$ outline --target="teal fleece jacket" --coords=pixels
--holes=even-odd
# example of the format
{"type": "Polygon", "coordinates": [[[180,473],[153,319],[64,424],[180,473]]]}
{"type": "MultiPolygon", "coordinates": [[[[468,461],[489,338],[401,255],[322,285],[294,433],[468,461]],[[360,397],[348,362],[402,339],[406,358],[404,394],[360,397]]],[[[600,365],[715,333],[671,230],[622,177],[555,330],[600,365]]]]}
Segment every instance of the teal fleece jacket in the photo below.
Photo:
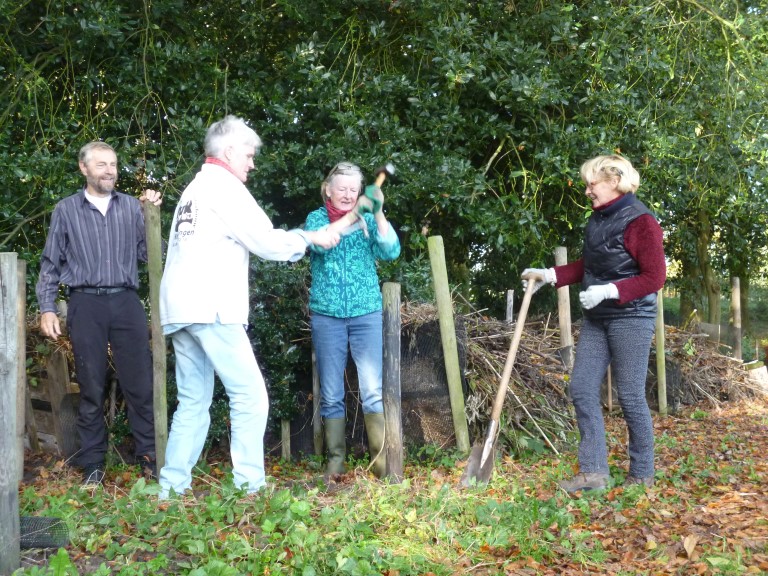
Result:
{"type": "MultiPolygon", "coordinates": [[[[400,242],[390,223],[387,233],[384,237],[380,235],[373,214],[364,214],[368,232],[368,238],[359,228],[350,234],[342,236],[340,243],[330,250],[312,247],[310,256],[312,279],[310,291],[309,308],[314,313],[340,318],[347,318],[365,315],[382,309],[382,298],[376,266],[376,260],[394,260],[400,255],[400,242]]],[[[308,232],[321,229],[330,223],[326,208],[322,207],[310,213],[307,218],[305,228],[308,232]]]]}

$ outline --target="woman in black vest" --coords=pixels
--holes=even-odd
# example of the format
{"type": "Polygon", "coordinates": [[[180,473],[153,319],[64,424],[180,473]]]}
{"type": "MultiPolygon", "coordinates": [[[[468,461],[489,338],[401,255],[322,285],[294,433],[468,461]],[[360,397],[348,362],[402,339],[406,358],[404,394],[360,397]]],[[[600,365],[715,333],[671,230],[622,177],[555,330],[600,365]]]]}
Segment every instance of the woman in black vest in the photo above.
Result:
{"type": "Polygon", "coordinates": [[[656,295],[667,279],[662,231],[656,219],[635,195],[640,176],[628,160],[618,155],[593,157],[582,165],[580,173],[593,209],[586,228],[582,259],[565,265],[546,269],[527,269],[523,271],[524,285],[530,273],[535,273],[543,280],[537,280],[536,290],[546,283],[559,287],[581,282],[584,289],[579,295],[584,313],[571,381],[570,394],[576,413],[580,436],[578,455],[579,472],[571,478],[561,481],[559,486],[568,492],[606,488],[610,479],[601,398],[601,383],[610,364],[619,400],[629,432],[629,471],[624,483],[651,486],[654,480],[654,448],[653,425],[645,394],[645,385],[651,340],[653,336],[657,311],[656,295]]]}

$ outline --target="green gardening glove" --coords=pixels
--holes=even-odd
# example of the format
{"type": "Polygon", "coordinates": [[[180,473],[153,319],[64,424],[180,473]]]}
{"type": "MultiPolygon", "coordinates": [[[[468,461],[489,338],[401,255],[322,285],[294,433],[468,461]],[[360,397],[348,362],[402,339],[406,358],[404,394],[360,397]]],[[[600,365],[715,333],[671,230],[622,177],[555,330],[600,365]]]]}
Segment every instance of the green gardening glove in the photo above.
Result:
{"type": "Polygon", "coordinates": [[[358,197],[354,210],[353,210],[356,215],[360,217],[367,213],[371,213],[375,212],[374,208],[375,208],[373,201],[366,195],[362,195],[358,197]]]}
{"type": "Polygon", "coordinates": [[[384,196],[381,190],[378,186],[372,185],[368,185],[365,189],[365,196],[371,200],[372,204],[372,212],[375,214],[381,211],[384,201],[384,196]]]}

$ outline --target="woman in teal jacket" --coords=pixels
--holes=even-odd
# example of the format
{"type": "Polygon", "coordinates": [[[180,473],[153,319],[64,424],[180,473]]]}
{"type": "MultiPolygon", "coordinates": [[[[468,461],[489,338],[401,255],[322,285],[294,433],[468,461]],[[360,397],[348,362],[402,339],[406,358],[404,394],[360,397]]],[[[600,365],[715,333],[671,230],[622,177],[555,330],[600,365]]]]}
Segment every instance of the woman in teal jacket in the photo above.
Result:
{"type": "Polygon", "coordinates": [[[343,473],[346,453],[345,431],[346,427],[344,374],[350,350],[357,369],[360,393],[373,471],[378,478],[385,473],[384,442],[384,422],[382,398],[382,300],[375,260],[394,260],[400,253],[399,239],[383,213],[383,196],[380,189],[370,185],[363,196],[363,177],[360,167],[343,161],[333,168],[322,184],[321,191],[324,206],[310,213],[306,219],[305,230],[312,231],[329,227],[342,233],[341,243],[329,250],[311,248],[310,320],[321,391],[320,408],[328,457],[326,472],[330,475],[343,473]]]}

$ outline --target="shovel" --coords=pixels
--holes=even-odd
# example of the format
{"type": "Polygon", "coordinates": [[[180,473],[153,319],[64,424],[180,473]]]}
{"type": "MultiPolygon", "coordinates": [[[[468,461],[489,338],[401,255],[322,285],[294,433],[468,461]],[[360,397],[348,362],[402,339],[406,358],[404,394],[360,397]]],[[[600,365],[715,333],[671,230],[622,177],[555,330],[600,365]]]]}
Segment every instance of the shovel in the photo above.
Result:
{"type": "Polygon", "coordinates": [[[495,446],[499,425],[499,421],[512,371],[519,346],[530,302],[538,275],[530,274],[527,278],[527,286],[516,323],[509,351],[506,360],[500,383],[493,406],[490,419],[490,424],[483,444],[476,443],[472,449],[460,481],[461,485],[465,487],[471,486],[473,479],[476,484],[488,482],[492,476],[495,457],[495,446]]]}

